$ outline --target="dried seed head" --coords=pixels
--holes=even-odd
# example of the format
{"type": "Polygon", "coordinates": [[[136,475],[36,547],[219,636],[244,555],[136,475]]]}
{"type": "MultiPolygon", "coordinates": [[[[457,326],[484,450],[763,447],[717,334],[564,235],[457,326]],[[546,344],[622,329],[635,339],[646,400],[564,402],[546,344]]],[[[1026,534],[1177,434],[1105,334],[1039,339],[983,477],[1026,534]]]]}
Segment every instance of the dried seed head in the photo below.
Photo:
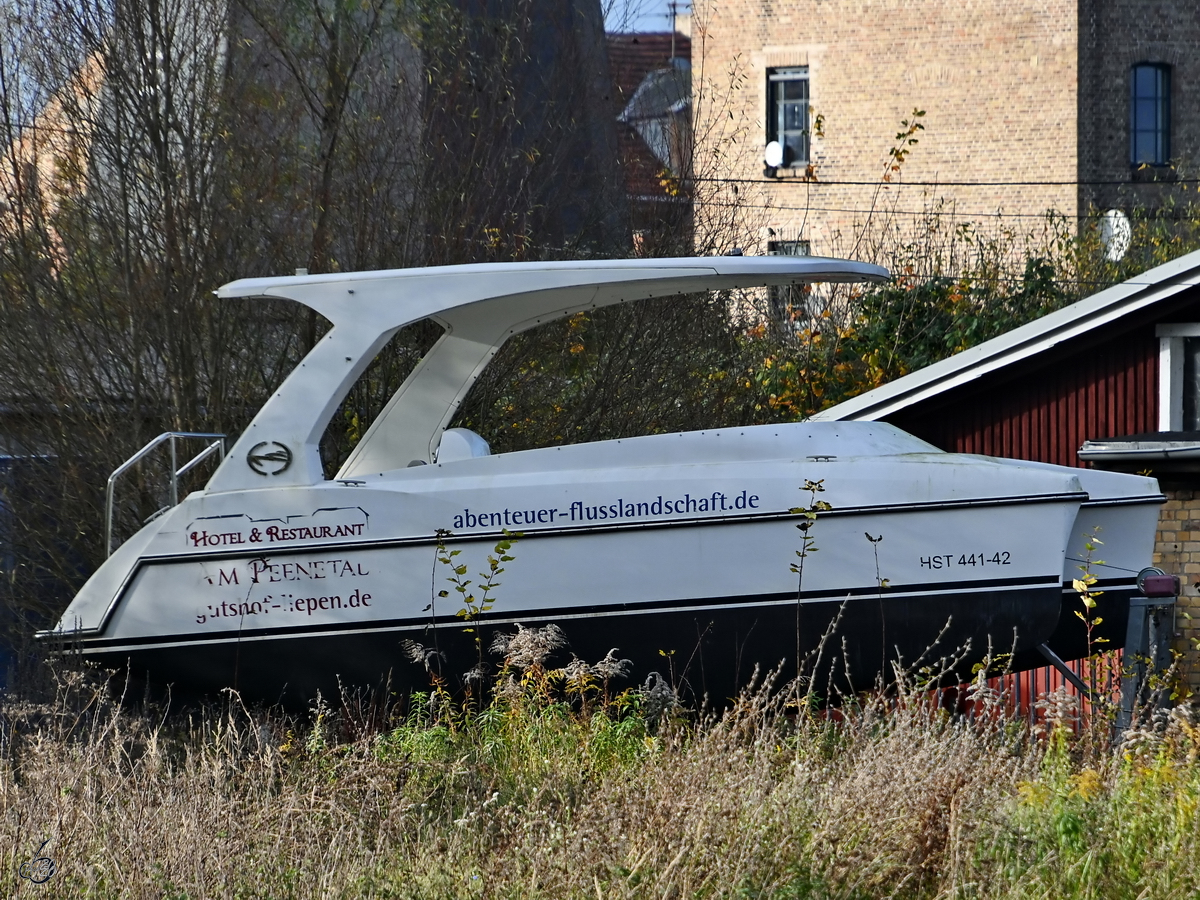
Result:
{"type": "Polygon", "coordinates": [[[1052,692],[1043,694],[1035,704],[1035,708],[1043,712],[1047,729],[1052,730],[1058,727],[1072,728],[1079,719],[1079,699],[1065,687],[1061,687],[1052,692]]]}
{"type": "Polygon", "coordinates": [[[577,681],[592,674],[592,668],[583,660],[577,657],[573,657],[570,663],[565,666],[563,670],[564,675],[568,681],[577,681]]]}
{"type": "Polygon", "coordinates": [[[486,664],[480,664],[473,667],[464,673],[462,677],[465,683],[469,684],[482,683],[486,678],[488,673],[486,664]]]}
{"type": "Polygon", "coordinates": [[[517,699],[522,695],[523,691],[521,684],[513,675],[509,674],[496,686],[496,696],[512,701],[517,699]]]}
{"type": "Polygon", "coordinates": [[[443,659],[443,655],[437,650],[410,639],[401,640],[400,645],[405,657],[414,663],[424,666],[428,672],[434,672],[443,659]]]}
{"type": "Polygon", "coordinates": [[[646,719],[652,722],[657,720],[665,713],[674,711],[679,705],[675,692],[659,672],[651,672],[648,676],[641,689],[643,707],[646,719]]]}
{"type": "Polygon", "coordinates": [[[552,624],[537,628],[526,628],[518,623],[516,634],[497,634],[491,645],[491,652],[504,657],[506,665],[522,671],[544,664],[546,660],[554,651],[566,646],[567,642],[564,632],[556,625],[552,624]]]}
{"type": "Polygon", "coordinates": [[[616,654],[619,648],[612,648],[603,659],[596,663],[592,668],[593,672],[600,678],[606,680],[619,677],[626,677],[632,669],[633,665],[632,661],[628,659],[617,659],[616,654]]]}

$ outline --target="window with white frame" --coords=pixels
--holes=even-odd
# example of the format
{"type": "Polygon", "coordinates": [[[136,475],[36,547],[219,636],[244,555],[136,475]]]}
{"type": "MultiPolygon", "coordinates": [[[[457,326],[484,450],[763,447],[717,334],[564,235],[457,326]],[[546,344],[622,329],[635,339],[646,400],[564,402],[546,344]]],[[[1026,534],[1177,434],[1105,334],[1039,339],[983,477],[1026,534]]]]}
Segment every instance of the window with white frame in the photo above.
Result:
{"type": "Polygon", "coordinates": [[[768,77],[767,142],[778,141],[783,150],[782,168],[805,167],[809,160],[809,76],[807,67],[769,69],[768,77]]]}
{"type": "Polygon", "coordinates": [[[1160,347],[1159,370],[1159,431],[1190,432],[1200,431],[1200,323],[1159,324],[1156,329],[1160,347]]]}

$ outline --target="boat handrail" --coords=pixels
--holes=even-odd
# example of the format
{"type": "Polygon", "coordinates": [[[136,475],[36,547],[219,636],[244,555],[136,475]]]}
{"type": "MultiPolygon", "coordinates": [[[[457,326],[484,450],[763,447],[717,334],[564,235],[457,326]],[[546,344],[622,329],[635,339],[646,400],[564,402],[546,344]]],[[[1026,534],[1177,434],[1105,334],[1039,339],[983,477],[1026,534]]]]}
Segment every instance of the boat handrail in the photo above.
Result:
{"type": "Polygon", "coordinates": [[[170,491],[170,507],[179,503],[178,490],[179,478],[216,453],[222,461],[225,456],[225,440],[227,436],[223,433],[193,432],[163,432],[149,442],[111,473],[106,483],[106,513],[105,540],[106,558],[112,555],[115,506],[115,484],[120,477],[162,445],[169,442],[171,466],[170,491]],[[200,439],[212,441],[182,466],[178,467],[177,439],[200,439]]]}

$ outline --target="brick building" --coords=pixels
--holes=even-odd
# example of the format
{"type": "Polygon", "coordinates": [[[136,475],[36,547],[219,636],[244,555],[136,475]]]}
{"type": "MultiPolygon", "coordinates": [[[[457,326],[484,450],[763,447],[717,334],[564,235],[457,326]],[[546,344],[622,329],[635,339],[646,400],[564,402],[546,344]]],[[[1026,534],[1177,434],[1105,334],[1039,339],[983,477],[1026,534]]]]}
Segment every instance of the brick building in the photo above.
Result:
{"type": "Polygon", "coordinates": [[[1176,649],[1184,654],[1190,685],[1200,690],[1200,372],[1200,252],[1195,252],[815,415],[814,420],[885,420],[948,451],[982,454],[1074,466],[1145,472],[1156,477],[1168,500],[1161,508],[1154,564],[1185,579],[1176,624],[1176,649]]]}
{"type": "Polygon", "coordinates": [[[904,221],[940,198],[950,202],[957,218],[1027,230],[1049,209],[1073,219],[1104,208],[1158,204],[1164,187],[1145,183],[1191,176],[1200,160],[1200,18],[1191,0],[781,0],[723,0],[693,14],[694,64],[713,83],[737,71],[737,89],[728,92],[730,106],[708,104],[712,120],[696,128],[712,142],[736,137],[743,150],[730,159],[729,176],[759,183],[757,201],[770,208],[762,238],[775,240],[783,253],[804,247],[821,254],[850,253],[852,236],[872,209],[895,208],[904,221]],[[892,185],[877,190],[903,122],[919,107],[924,128],[892,185]],[[765,147],[776,140],[783,152],[771,177],[764,175],[765,147]],[[731,110],[730,127],[713,128],[731,110]]]}

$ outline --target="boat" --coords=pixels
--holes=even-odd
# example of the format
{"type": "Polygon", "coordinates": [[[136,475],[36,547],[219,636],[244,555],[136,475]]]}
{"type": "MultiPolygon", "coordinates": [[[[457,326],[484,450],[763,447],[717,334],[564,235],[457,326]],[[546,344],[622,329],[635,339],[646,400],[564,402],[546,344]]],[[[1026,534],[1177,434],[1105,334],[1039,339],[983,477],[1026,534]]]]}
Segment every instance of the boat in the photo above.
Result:
{"type": "Polygon", "coordinates": [[[806,422],[664,434],[492,454],[484,437],[450,423],[481,370],[510,336],[545,322],[604,306],[688,292],[821,282],[880,282],[888,272],[872,264],[816,257],[722,257],[489,264],[238,280],[215,292],[224,303],[283,297],[308,306],[333,324],[231,446],[204,489],[189,494],[114,550],[43,638],[95,662],[191,692],[233,687],[249,698],[298,704],[351,687],[427,690],[431,669],[448,682],[477,667],[494,634],[556,624],[579,659],[594,662],[614,650],[635,684],[656,671],[684,692],[721,702],[760,671],[780,666],[785,677],[808,666],[845,689],[869,688],[894,665],[958,656],[968,665],[988,652],[1023,660],[1055,635],[1067,604],[1063,581],[1081,550],[1076,532],[1103,511],[1103,526],[1132,537],[1119,574],[1148,563],[1154,525],[1145,511],[1162,499],[1152,479],[948,453],[882,422],[806,422]],[[355,381],[398,328],[429,318],[445,332],[397,391],[333,479],[325,479],[317,449],[322,433],[355,381]],[[488,572],[488,554],[507,556],[496,592],[467,604],[450,581],[488,572]]]}

